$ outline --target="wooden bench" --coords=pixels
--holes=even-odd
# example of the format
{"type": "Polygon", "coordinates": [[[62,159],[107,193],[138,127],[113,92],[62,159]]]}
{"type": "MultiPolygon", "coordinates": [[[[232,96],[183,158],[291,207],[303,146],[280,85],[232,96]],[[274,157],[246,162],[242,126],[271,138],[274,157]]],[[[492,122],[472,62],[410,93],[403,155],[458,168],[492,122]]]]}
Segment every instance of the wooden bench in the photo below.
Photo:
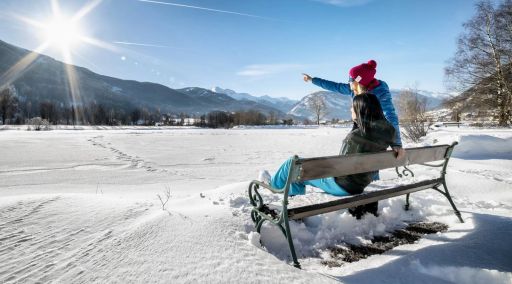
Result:
{"type": "Polygon", "coordinates": [[[278,189],[272,187],[259,181],[255,180],[250,183],[248,191],[250,200],[252,206],[251,217],[255,224],[257,232],[260,233],[262,224],[266,221],[279,227],[287,239],[294,266],[300,269],[293,242],[289,225],[289,220],[294,220],[366,204],[385,199],[402,195],[406,195],[405,210],[409,210],[409,197],[411,193],[431,188],[441,193],[447,198],[460,222],[464,222],[461,215],[454,204],[447,187],[445,178],[447,165],[457,141],[450,145],[444,145],[406,149],[406,156],[400,160],[396,159],[393,151],[337,156],[310,158],[300,158],[295,156],[289,171],[288,179],[284,188],[278,189]],[[288,208],[288,197],[291,183],[295,182],[328,177],[342,176],[359,173],[369,172],[391,168],[395,168],[398,176],[414,174],[407,166],[416,164],[441,168],[439,177],[420,181],[410,184],[344,197],[331,201],[292,208],[288,208]],[[283,195],[282,206],[280,212],[270,212],[262,197],[258,191],[261,186],[274,193],[283,195]],[[428,164],[436,161],[442,161],[442,163],[428,164]],[[401,174],[398,167],[404,167],[401,174]]]}

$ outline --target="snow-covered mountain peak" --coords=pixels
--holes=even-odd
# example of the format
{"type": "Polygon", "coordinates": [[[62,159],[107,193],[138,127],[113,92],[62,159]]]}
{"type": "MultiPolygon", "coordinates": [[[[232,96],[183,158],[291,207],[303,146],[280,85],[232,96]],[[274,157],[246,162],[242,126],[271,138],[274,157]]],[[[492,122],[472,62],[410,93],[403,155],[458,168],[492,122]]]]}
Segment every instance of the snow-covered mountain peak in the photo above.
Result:
{"type": "Polygon", "coordinates": [[[337,93],[326,91],[319,91],[310,94],[306,96],[291,109],[287,114],[303,117],[310,119],[314,119],[315,115],[311,108],[311,104],[314,97],[319,96],[324,100],[326,107],[326,114],[322,119],[329,120],[334,118],[343,120],[350,119],[351,115],[350,108],[352,101],[350,96],[344,95],[337,93]]]}
{"type": "Polygon", "coordinates": [[[230,89],[225,89],[217,86],[210,89],[214,92],[224,94],[229,96],[234,99],[239,100],[247,100],[257,102],[261,104],[267,105],[282,111],[285,113],[289,111],[298,101],[287,98],[282,97],[278,98],[271,97],[266,95],[260,97],[256,96],[246,93],[239,93],[235,91],[230,89]]]}

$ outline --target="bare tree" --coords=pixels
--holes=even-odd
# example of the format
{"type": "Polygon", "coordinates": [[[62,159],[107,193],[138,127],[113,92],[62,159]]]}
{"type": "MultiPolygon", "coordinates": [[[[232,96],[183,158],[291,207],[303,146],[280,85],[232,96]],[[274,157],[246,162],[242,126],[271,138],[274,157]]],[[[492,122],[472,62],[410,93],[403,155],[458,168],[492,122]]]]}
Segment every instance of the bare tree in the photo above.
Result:
{"type": "Polygon", "coordinates": [[[320,123],[320,119],[322,119],[327,113],[327,108],[325,100],[325,98],[319,94],[312,94],[308,101],[308,105],[310,109],[315,115],[317,125],[321,124],[320,123]]]}
{"type": "Polygon", "coordinates": [[[183,113],[180,113],[180,120],[179,124],[180,126],[184,126],[185,124],[185,120],[186,116],[185,113],[181,112],[183,113]]]}
{"type": "Polygon", "coordinates": [[[426,114],[426,108],[429,100],[425,97],[421,97],[411,89],[403,89],[398,96],[397,104],[400,120],[401,127],[403,131],[403,136],[408,139],[414,142],[419,142],[421,138],[427,135],[429,128],[433,123],[431,119],[426,114]]]}
{"type": "Polygon", "coordinates": [[[274,111],[270,111],[269,114],[269,124],[273,125],[277,124],[277,120],[278,116],[277,115],[274,111]]]}
{"type": "Polygon", "coordinates": [[[107,116],[108,116],[107,121],[108,125],[115,125],[117,124],[116,117],[116,112],[114,108],[110,108],[110,109],[107,116]]]}
{"type": "Polygon", "coordinates": [[[166,210],[166,205],[169,200],[171,196],[171,194],[169,186],[164,187],[166,188],[162,196],[159,194],[157,194],[157,196],[159,199],[162,205],[162,210],[166,210]]]}
{"type": "Polygon", "coordinates": [[[512,0],[506,0],[498,6],[497,11],[497,15],[496,17],[498,22],[497,24],[500,35],[502,47],[502,53],[507,57],[506,63],[505,74],[504,74],[506,81],[505,80],[506,87],[508,91],[508,113],[509,123],[512,123],[512,0]]]}
{"type": "Polygon", "coordinates": [[[25,104],[25,115],[27,119],[30,119],[32,114],[32,102],[28,100],[27,100],[25,104]]]}
{"type": "Polygon", "coordinates": [[[1,113],[2,124],[5,124],[7,119],[13,117],[16,112],[18,108],[18,102],[17,98],[12,95],[10,90],[11,89],[7,88],[0,92],[0,115],[1,113]]]}
{"type": "Polygon", "coordinates": [[[475,16],[463,25],[464,31],[459,38],[456,53],[445,70],[449,82],[452,82],[451,87],[456,90],[475,93],[474,100],[480,100],[479,103],[494,109],[500,126],[508,125],[511,115],[512,89],[510,72],[512,60],[511,37],[512,1],[505,1],[497,10],[489,0],[484,0],[476,4],[477,11],[475,16]]]}
{"type": "Polygon", "coordinates": [[[56,124],[58,120],[58,112],[56,107],[54,103],[50,101],[42,101],[44,102],[40,102],[39,106],[41,117],[41,118],[46,120],[50,123],[56,124]]]}
{"type": "Polygon", "coordinates": [[[509,66],[512,65],[512,0],[504,0],[498,7],[496,11],[497,15],[496,17],[497,21],[498,31],[500,32],[500,36],[502,40],[502,46],[504,47],[503,51],[508,59],[509,66]]]}
{"type": "Polygon", "coordinates": [[[29,120],[29,125],[28,130],[33,130],[37,131],[44,130],[51,130],[48,120],[44,119],[43,119],[40,117],[36,117],[29,120]]]}

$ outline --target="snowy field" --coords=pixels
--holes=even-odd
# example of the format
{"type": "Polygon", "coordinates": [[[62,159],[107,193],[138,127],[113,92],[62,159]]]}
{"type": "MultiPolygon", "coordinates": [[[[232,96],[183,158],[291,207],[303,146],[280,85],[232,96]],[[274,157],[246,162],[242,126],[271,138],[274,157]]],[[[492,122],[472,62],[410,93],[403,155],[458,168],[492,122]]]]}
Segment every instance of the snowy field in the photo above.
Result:
{"type": "MultiPolygon", "coordinates": [[[[0,283],[58,282],[63,283],[115,282],[160,283],[257,283],[321,283],[326,282],[365,283],[512,283],[512,130],[464,128],[441,128],[429,134],[420,145],[444,144],[459,141],[448,169],[448,187],[465,221],[460,224],[445,197],[432,190],[411,194],[411,211],[402,211],[404,196],[379,202],[379,217],[367,216],[358,221],[344,210],[310,218],[301,223],[291,223],[302,271],[291,266],[285,239],[274,227],[264,226],[261,236],[254,233],[246,187],[262,168],[274,172],[284,160],[295,154],[304,157],[335,155],[349,128],[243,129],[221,130],[159,128],[83,129],[79,130],[63,129],[42,132],[26,131],[22,128],[0,130],[0,283]],[[383,254],[333,268],[320,264],[328,257],[327,248],[347,244],[363,244],[375,236],[382,235],[416,221],[442,222],[450,226],[447,232],[427,235],[415,244],[399,246],[383,254]],[[158,197],[170,188],[171,197],[164,211],[158,197]],[[260,247],[260,238],[265,247],[260,247]]],[[[381,180],[371,185],[372,189],[407,182],[397,178],[393,170],[381,172],[381,180]]],[[[306,196],[292,198],[292,203],[306,203],[332,198],[311,188],[306,196]]],[[[413,167],[417,179],[435,174],[436,170],[413,167]]],[[[279,202],[278,196],[264,194],[268,201],[279,202]]]]}

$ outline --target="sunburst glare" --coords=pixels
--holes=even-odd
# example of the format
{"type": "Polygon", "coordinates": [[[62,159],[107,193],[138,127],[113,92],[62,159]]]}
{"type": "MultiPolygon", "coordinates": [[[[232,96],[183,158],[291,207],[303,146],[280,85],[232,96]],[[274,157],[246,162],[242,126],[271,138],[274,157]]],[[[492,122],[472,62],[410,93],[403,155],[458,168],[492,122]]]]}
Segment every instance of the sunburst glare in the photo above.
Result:
{"type": "MultiPolygon", "coordinates": [[[[92,12],[104,0],[92,0],[87,3],[74,14],[69,16],[64,14],[61,9],[58,0],[50,0],[52,15],[47,21],[41,22],[34,19],[19,15],[14,15],[17,19],[35,28],[37,34],[44,36],[43,43],[33,52],[12,66],[7,73],[0,76],[0,86],[6,86],[10,84],[25,72],[33,62],[39,57],[39,53],[44,52],[47,48],[54,47],[60,49],[61,55],[61,59],[68,64],[73,64],[72,50],[76,50],[79,44],[86,44],[110,50],[111,51],[116,51],[115,47],[100,40],[85,35],[80,27],[85,25],[81,25],[80,21],[86,15],[92,12]]],[[[73,107],[76,121],[80,121],[82,111],[78,107],[83,105],[78,79],[74,66],[66,64],[65,68],[70,94],[70,103],[73,107]]]]}
{"type": "Polygon", "coordinates": [[[78,43],[82,37],[80,30],[76,22],[69,19],[64,18],[59,15],[48,22],[45,26],[45,30],[46,40],[52,45],[63,49],[67,49],[78,43]]]}

